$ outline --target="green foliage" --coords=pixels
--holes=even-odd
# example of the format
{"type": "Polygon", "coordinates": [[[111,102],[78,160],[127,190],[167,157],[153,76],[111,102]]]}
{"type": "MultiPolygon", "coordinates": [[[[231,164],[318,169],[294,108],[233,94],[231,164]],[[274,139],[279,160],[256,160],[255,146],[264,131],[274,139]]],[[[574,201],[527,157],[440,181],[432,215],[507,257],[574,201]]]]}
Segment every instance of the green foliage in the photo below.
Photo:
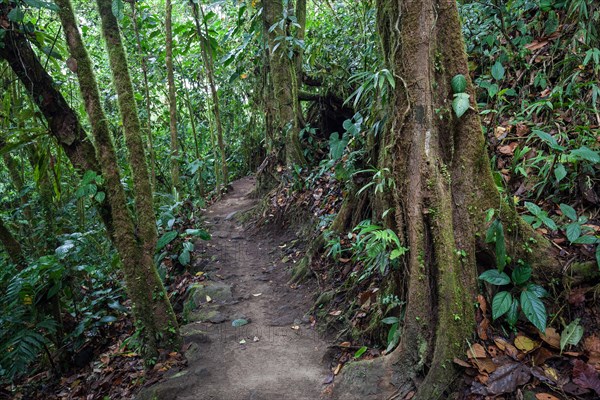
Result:
{"type": "Polygon", "coordinates": [[[532,215],[524,215],[523,218],[526,221],[531,224],[534,229],[539,228],[542,224],[549,228],[550,230],[554,231],[558,229],[554,221],[548,216],[547,212],[543,210],[535,204],[530,202],[525,202],[525,206],[532,215]]]}
{"type": "MultiPolygon", "coordinates": [[[[492,300],[492,316],[494,320],[506,315],[506,320],[513,329],[518,321],[519,310],[522,310],[527,319],[541,332],[545,332],[547,317],[546,309],[541,299],[549,295],[544,288],[531,282],[532,268],[520,259],[516,265],[507,265],[511,260],[506,254],[504,232],[500,221],[496,218],[490,225],[486,234],[486,243],[496,243],[496,252],[497,268],[484,271],[478,278],[495,286],[512,286],[511,290],[503,290],[496,293],[492,300]],[[512,271],[510,276],[503,271],[507,266],[511,267],[512,271]]],[[[492,210],[488,214],[488,219],[492,219],[494,214],[492,210]]]]}
{"type": "Polygon", "coordinates": [[[583,336],[584,329],[579,323],[580,319],[578,318],[574,320],[569,324],[565,327],[561,335],[560,342],[560,347],[561,353],[567,345],[571,345],[575,346],[579,343],[583,336]]]}

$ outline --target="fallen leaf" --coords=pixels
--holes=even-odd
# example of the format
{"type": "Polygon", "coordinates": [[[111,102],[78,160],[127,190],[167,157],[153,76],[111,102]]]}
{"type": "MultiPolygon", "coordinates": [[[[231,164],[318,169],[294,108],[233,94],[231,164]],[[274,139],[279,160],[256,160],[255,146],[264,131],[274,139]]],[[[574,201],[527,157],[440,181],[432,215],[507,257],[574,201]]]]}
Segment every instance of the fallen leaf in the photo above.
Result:
{"type": "Polygon", "coordinates": [[[254,336],[253,340],[254,342],[258,342],[260,339],[256,336],[254,336]]]}
{"type": "Polygon", "coordinates": [[[549,359],[556,356],[555,355],[555,354],[546,348],[542,347],[540,347],[536,352],[533,357],[534,366],[535,365],[539,366],[543,364],[549,359]]]}
{"type": "Polygon", "coordinates": [[[600,381],[598,373],[594,367],[580,360],[575,360],[573,363],[574,366],[572,374],[574,383],[586,389],[590,389],[595,390],[596,394],[600,396],[600,381]]]}
{"type": "Polygon", "coordinates": [[[333,373],[334,375],[338,375],[343,365],[342,363],[338,363],[338,364],[334,370],[333,373]]]}
{"type": "Polygon", "coordinates": [[[478,324],[477,328],[477,332],[478,336],[481,340],[488,340],[488,336],[487,331],[489,327],[490,323],[490,322],[485,316],[482,321],[478,324]]]}
{"type": "Polygon", "coordinates": [[[340,310],[335,310],[337,311],[333,311],[329,313],[329,314],[333,316],[337,316],[341,315],[342,311],[340,310]]]}
{"type": "Polygon", "coordinates": [[[202,271],[200,271],[196,273],[195,276],[200,277],[204,275],[206,273],[202,271]]]}
{"type": "Polygon", "coordinates": [[[518,143],[517,142],[513,142],[507,145],[498,147],[498,150],[501,154],[511,156],[513,155],[515,150],[518,145],[518,143]]]}
{"type": "Polygon", "coordinates": [[[238,342],[241,344],[246,344],[246,340],[244,339],[242,339],[238,342]]]}
{"type": "Polygon", "coordinates": [[[487,356],[484,348],[481,344],[477,343],[476,343],[472,345],[471,345],[467,352],[467,356],[469,359],[478,358],[486,358],[487,356]]]}
{"type": "Polygon", "coordinates": [[[528,353],[535,349],[537,347],[538,343],[529,338],[525,336],[520,335],[516,337],[514,341],[515,347],[522,351],[526,353],[528,353]]]}
{"type": "Polygon", "coordinates": [[[559,400],[558,398],[550,394],[546,393],[537,393],[535,396],[536,400],[559,400]]]}
{"type": "Polygon", "coordinates": [[[551,327],[547,327],[545,331],[545,334],[540,334],[540,338],[546,343],[552,347],[557,349],[560,348],[560,334],[557,333],[556,329],[551,327]]]}
{"type": "Polygon", "coordinates": [[[497,346],[508,355],[512,358],[516,360],[520,359],[519,358],[519,352],[516,347],[506,341],[505,339],[501,338],[495,338],[494,341],[497,346]]]}
{"type": "Polygon", "coordinates": [[[472,366],[471,364],[458,358],[454,358],[453,361],[456,364],[463,367],[467,368],[471,368],[472,366]]]}
{"type": "Polygon", "coordinates": [[[530,373],[527,367],[519,363],[508,363],[497,368],[489,377],[487,384],[487,388],[488,394],[495,395],[506,393],[511,393],[515,392],[517,388],[529,382],[530,378],[530,373]]]}
{"type": "Polygon", "coordinates": [[[479,305],[480,308],[483,314],[486,314],[487,312],[487,303],[484,297],[480,294],[477,298],[479,305]]]}
{"type": "Polygon", "coordinates": [[[299,330],[300,328],[301,327],[297,325],[293,325],[292,327],[291,325],[291,329],[295,330],[299,330]]]}
{"type": "Polygon", "coordinates": [[[524,47],[532,52],[541,48],[548,44],[548,40],[539,41],[535,40],[534,41],[524,46],[524,47]]]}
{"type": "Polygon", "coordinates": [[[209,303],[213,300],[212,299],[209,295],[206,295],[206,302],[209,303]]]}
{"type": "Polygon", "coordinates": [[[494,372],[497,368],[497,367],[490,358],[476,358],[472,360],[473,363],[476,367],[481,373],[490,373],[494,372]]]}
{"type": "Polygon", "coordinates": [[[500,140],[505,138],[508,132],[508,129],[504,127],[500,126],[497,126],[494,130],[494,135],[496,138],[496,139],[500,140]]]}
{"type": "Polygon", "coordinates": [[[257,297],[262,295],[262,293],[255,293],[257,294],[252,294],[252,296],[257,297]]]}
{"type": "Polygon", "coordinates": [[[340,345],[340,347],[350,347],[351,345],[351,343],[349,342],[342,342],[340,345]]]}
{"type": "Polygon", "coordinates": [[[330,384],[334,381],[335,375],[334,373],[329,373],[325,378],[323,381],[323,384],[330,384]]]}

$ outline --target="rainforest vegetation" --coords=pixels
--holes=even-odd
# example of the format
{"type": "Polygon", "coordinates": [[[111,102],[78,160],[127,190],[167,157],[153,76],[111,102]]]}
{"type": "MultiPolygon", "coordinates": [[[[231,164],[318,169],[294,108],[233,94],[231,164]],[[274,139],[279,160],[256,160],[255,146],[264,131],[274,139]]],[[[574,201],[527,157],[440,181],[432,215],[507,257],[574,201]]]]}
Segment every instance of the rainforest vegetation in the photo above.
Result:
{"type": "MultiPolygon", "coordinates": [[[[267,310],[285,307],[284,297],[272,297],[224,272],[246,271],[240,256],[219,265],[234,240],[243,243],[235,249],[261,249],[245,261],[263,263],[274,253],[282,275],[269,284],[306,295],[310,304],[298,303],[302,319],[290,319],[292,331],[317,333],[327,348],[329,364],[313,363],[324,377],[309,385],[327,399],[488,399],[593,399],[600,395],[600,3],[584,0],[0,0],[0,398],[91,399],[151,398],[138,394],[194,367],[192,346],[209,346],[188,328],[194,323],[238,327],[262,324],[260,316],[220,316],[255,297],[267,310]],[[241,235],[223,234],[223,227],[239,227],[241,235]],[[194,319],[198,309],[212,312],[208,318],[194,319]],[[272,236],[290,239],[285,242],[264,242],[272,236]],[[221,296],[232,289],[235,301],[221,296]]],[[[261,345],[255,334],[234,340],[235,349],[261,345]]],[[[186,386],[177,397],[205,398],[186,386]]],[[[293,385],[278,398],[296,398],[293,385]]],[[[264,359],[277,368],[278,356],[264,359]]]]}

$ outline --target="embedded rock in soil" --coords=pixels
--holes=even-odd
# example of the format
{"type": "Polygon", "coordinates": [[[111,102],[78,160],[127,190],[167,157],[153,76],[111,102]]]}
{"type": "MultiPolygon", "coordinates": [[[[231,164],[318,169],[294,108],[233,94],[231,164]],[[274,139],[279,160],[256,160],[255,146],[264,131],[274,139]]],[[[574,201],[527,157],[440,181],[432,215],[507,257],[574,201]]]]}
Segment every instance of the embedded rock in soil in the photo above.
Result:
{"type": "Polygon", "coordinates": [[[190,388],[195,385],[196,382],[210,375],[210,372],[205,368],[196,368],[179,372],[171,377],[164,381],[142,390],[135,398],[135,400],[152,400],[156,399],[165,400],[174,400],[180,397],[180,395],[190,388]]]}
{"type": "Polygon", "coordinates": [[[215,307],[210,307],[205,309],[203,308],[196,311],[190,312],[187,318],[189,322],[209,322],[217,324],[227,321],[228,318],[215,307]]]}
{"type": "Polygon", "coordinates": [[[207,303],[207,295],[213,302],[224,303],[231,302],[233,299],[232,290],[230,285],[220,282],[215,282],[211,281],[203,284],[195,284],[190,286],[188,298],[190,298],[196,308],[207,303]]]}
{"type": "Polygon", "coordinates": [[[193,323],[182,326],[180,329],[180,333],[185,343],[193,342],[198,343],[209,343],[210,339],[206,331],[202,330],[200,326],[196,323],[193,323]]]}

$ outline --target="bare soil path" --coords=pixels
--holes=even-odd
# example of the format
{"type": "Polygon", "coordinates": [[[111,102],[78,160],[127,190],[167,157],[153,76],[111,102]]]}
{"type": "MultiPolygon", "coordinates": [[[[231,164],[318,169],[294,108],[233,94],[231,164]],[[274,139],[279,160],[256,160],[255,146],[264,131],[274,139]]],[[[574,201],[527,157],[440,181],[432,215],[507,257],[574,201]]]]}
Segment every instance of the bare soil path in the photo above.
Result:
{"type": "Polygon", "coordinates": [[[196,243],[196,260],[202,260],[197,268],[205,273],[208,278],[202,285],[190,288],[190,299],[186,306],[189,324],[182,327],[187,349],[188,368],[164,381],[143,391],[137,399],[224,400],[265,400],[276,399],[309,400],[319,399],[328,370],[323,359],[328,344],[314,331],[305,315],[313,301],[310,287],[293,288],[286,284],[289,276],[286,253],[294,244],[296,238],[292,233],[278,229],[248,232],[236,218],[257,203],[249,195],[254,187],[254,179],[249,177],[234,182],[232,191],[208,209],[204,217],[212,236],[212,241],[196,243]],[[232,326],[245,322],[249,323],[238,327],[232,326]]]}

